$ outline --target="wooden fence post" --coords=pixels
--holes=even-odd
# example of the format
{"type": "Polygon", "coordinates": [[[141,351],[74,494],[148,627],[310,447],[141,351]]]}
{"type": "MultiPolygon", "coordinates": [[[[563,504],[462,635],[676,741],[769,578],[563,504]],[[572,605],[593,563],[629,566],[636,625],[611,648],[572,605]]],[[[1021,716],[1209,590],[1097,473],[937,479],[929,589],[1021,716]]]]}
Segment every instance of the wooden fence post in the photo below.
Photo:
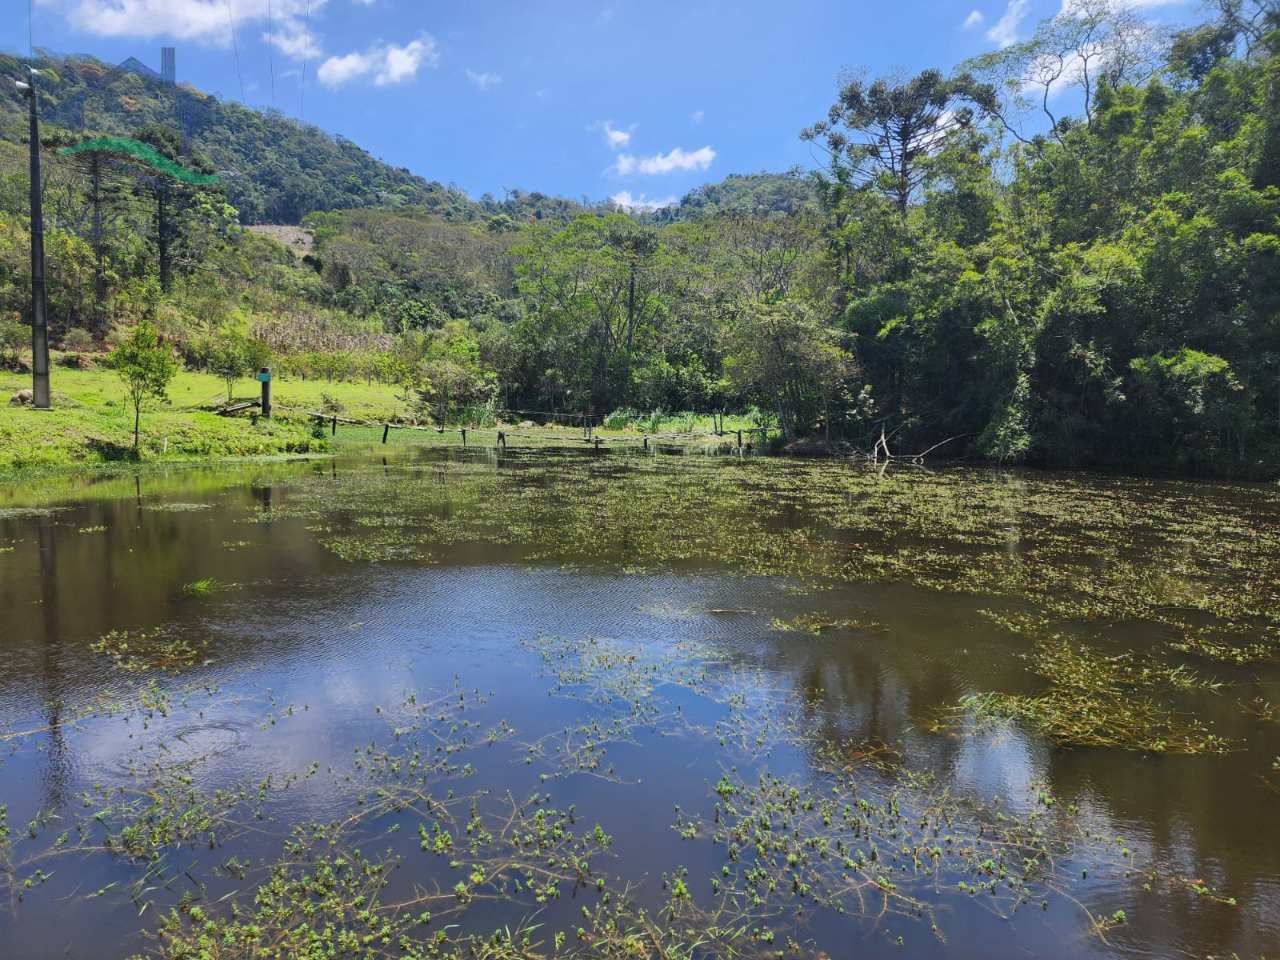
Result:
{"type": "Polygon", "coordinates": [[[337,416],[333,415],[332,419],[331,428],[331,436],[336,436],[337,422],[337,416]]]}
{"type": "Polygon", "coordinates": [[[384,432],[382,438],[382,442],[385,446],[386,442],[387,444],[390,425],[388,422],[387,424],[384,424],[384,432]]]}

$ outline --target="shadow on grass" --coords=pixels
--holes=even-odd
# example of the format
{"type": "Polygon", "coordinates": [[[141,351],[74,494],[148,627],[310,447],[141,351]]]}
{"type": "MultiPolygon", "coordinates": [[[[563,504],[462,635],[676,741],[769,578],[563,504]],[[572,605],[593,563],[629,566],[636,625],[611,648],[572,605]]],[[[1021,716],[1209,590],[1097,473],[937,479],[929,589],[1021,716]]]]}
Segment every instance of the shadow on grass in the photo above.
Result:
{"type": "Polygon", "coordinates": [[[86,440],[86,447],[105,461],[137,462],[139,458],[137,451],[131,446],[121,445],[109,440],[98,438],[90,438],[86,440]]]}

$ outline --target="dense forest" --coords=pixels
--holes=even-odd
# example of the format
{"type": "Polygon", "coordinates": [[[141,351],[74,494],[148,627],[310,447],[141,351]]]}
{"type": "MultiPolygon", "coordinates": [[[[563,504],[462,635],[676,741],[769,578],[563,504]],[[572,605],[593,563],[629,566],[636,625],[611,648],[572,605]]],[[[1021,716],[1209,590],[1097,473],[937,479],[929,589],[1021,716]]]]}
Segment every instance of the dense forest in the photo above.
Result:
{"type": "MultiPolygon", "coordinates": [[[[528,193],[478,201],[378,163],[354,146],[311,128],[178,88],[187,145],[174,129],[172,98],[157,82],[82,60],[52,60],[41,104],[50,118],[47,184],[52,319],[58,335],[83,328],[107,342],[142,317],[153,319],[193,366],[208,365],[229,342],[272,353],[276,367],[298,376],[378,379],[404,386],[406,416],[474,420],[504,409],[585,413],[619,422],[651,410],[753,410],[792,439],[867,450],[882,434],[895,447],[1007,462],[1261,476],[1280,471],[1280,3],[1223,0],[1203,24],[1167,35],[1106,0],[1081,0],[1041,26],[1032,38],[946,71],[846,82],[803,136],[825,161],[817,171],[739,176],[695,190],[674,207],[641,216],[528,193]],[[54,150],[96,131],[134,136],[199,170],[243,172],[218,186],[177,191],[171,204],[173,276],[159,278],[154,186],[121,171],[111,200],[107,241],[90,244],[84,170],[54,150]],[[312,234],[311,249],[294,253],[238,224],[302,221],[312,234]]],[[[18,101],[4,103],[0,165],[0,313],[10,340],[26,313],[26,183],[18,101]]]]}

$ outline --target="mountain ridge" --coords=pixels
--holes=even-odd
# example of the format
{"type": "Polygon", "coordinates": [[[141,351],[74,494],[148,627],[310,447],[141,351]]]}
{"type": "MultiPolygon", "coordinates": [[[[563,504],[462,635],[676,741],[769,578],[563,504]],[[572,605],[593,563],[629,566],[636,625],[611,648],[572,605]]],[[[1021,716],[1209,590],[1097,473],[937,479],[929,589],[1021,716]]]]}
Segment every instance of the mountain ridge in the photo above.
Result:
{"type": "MultiPolygon", "coordinates": [[[[132,135],[154,123],[180,130],[223,176],[227,196],[245,224],[298,225],[309,213],[362,208],[414,208],[453,222],[475,222],[507,217],[514,223],[547,220],[563,223],[579,213],[615,208],[608,200],[594,205],[537,191],[511,190],[501,200],[486,194],[477,199],[456,188],[381,160],[350,139],[275,111],[257,109],[205,92],[186,82],[172,86],[135,56],[113,66],[86,54],[60,55],[45,52],[38,60],[41,71],[41,106],[44,140],[68,142],[88,134],[132,135]]],[[[704,184],[686,193],[676,205],[649,213],[633,213],[636,219],[669,222],[700,217],[728,208],[752,212],[790,212],[813,197],[798,170],[781,173],[731,174],[720,182],[704,184]]],[[[17,89],[0,85],[0,141],[26,142],[25,106],[17,89]]],[[[0,74],[22,74],[31,60],[0,53],[0,74]]]]}

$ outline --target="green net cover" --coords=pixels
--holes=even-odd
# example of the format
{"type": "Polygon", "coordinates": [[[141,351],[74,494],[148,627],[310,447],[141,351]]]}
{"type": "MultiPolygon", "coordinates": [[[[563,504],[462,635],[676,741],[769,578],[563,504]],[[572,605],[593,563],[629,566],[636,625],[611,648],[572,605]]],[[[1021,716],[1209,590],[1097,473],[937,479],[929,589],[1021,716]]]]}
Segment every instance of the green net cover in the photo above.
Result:
{"type": "Polygon", "coordinates": [[[60,155],[72,155],[94,152],[100,152],[129,157],[163,174],[189,184],[200,186],[218,183],[218,175],[195,172],[169,159],[147,144],[132,139],[108,136],[91,139],[58,151],[60,155]]]}

